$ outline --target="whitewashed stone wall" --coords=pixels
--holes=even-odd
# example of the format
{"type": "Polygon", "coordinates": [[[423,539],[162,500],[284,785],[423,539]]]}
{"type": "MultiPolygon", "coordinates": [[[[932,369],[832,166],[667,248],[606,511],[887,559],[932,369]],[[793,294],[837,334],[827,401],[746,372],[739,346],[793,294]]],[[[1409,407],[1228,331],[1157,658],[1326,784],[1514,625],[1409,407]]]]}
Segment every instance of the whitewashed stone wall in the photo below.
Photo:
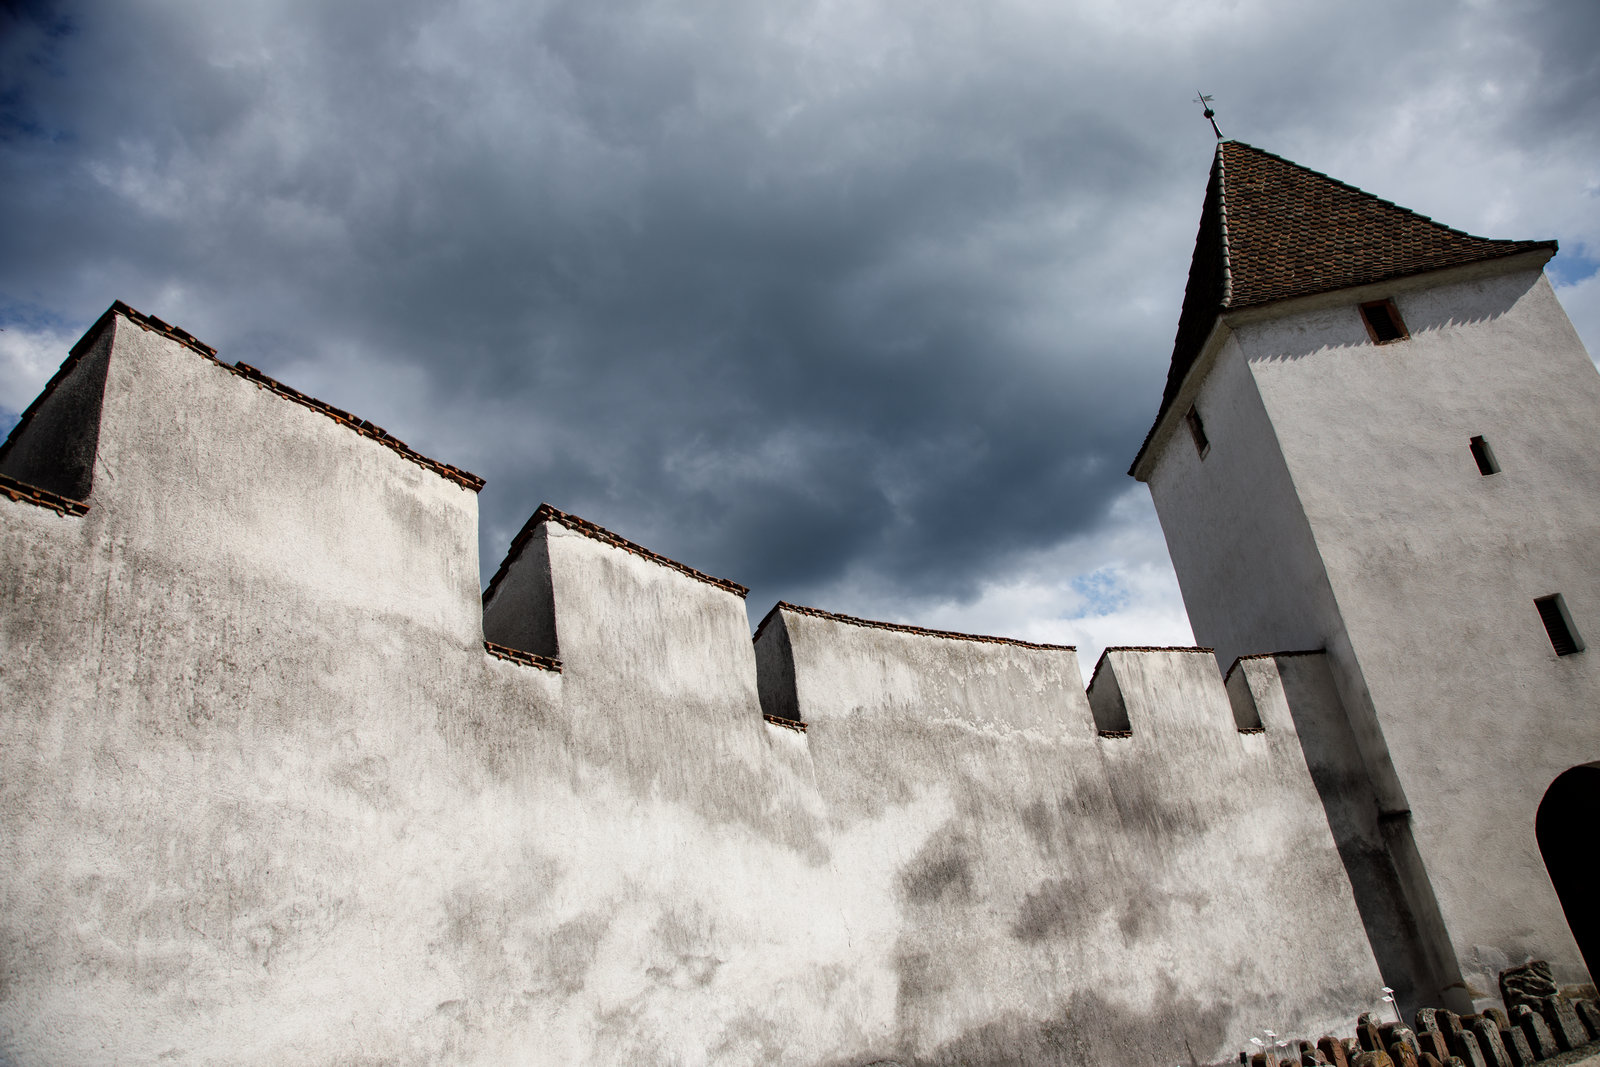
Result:
{"type": "MultiPolygon", "coordinates": [[[[1262,1027],[1317,1033],[1374,1006],[1381,980],[1285,694],[1336,700],[1320,656],[1245,661],[1232,703],[1208,654],[1187,650],[1108,652],[1092,699],[1121,698],[1130,736],[1101,737],[1071,651],[929,636],[780,608],[753,645],[738,592],[575,523],[543,522],[509,562],[485,612],[479,601],[474,490],[123,315],[112,315],[53,399],[104,396],[95,421],[47,401],[23,432],[93,443],[88,513],[76,516],[0,495],[0,1062],[19,1064],[575,1064],[1168,1063],[1227,1059],[1262,1027]],[[559,670],[487,653],[489,639],[559,661],[559,670]]],[[[50,473],[53,452],[18,441],[0,474],[50,473]]]]}

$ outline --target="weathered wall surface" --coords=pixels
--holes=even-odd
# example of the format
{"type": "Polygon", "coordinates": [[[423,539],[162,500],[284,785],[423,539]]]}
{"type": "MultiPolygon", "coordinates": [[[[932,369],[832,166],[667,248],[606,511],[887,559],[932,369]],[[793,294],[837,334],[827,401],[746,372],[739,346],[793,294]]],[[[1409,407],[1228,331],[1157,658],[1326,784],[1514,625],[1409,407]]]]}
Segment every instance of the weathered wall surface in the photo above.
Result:
{"type": "Polygon", "coordinates": [[[453,882],[455,858],[486,834],[459,801],[460,788],[439,776],[464,674],[483,690],[501,673],[480,651],[471,553],[476,524],[472,494],[166,340],[117,318],[88,515],[71,520],[2,500],[3,595],[0,809],[3,1049],[10,1063],[321,1062],[333,1051],[403,1061],[444,1032],[430,1015],[454,986],[450,954],[425,951],[453,882]]]}
{"type": "Polygon", "coordinates": [[[472,492],[161,337],[117,317],[90,513],[79,520],[3,499],[4,716],[0,774],[3,963],[0,1058],[17,1063],[696,1063],[815,1062],[856,1042],[857,1023],[826,1003],[851,991],[855,959],[846,940],[822,937],[837,906],[799,735],[761,721],[742,602],[727,591],[560,529],[549,538],[566,673],[542,671],[486,655],[481,639],[472,492]]]}
{"type": "Polygon", "coordinates": [[[1096,675],[1096,695],[1115,685],[1127,710],[1131,736],[1102,736],[1095,725],[1071,651],[944,638],[781,609],[757,639],[790,647],[796,695],[836,845],[834,863],[892,887],[902,913],[893,934],[894,1040],[884,1053],[920,1063],[1108,1063],[1221,1059],[1265,1026],[1308,1032],[1331,1026],[1382,985],[1290,719],[1267,706],[1262,733],[1241,734],[1209,651],[1108,651],[1096,675]],[[890,842],[862,832],[888,816],[902,827],[890,842]]]}
{"type": "Polygon", "coordinates": [[[910,1063],[1161,1063],[1226,1057],[1261,1025],[1312,1033],[1369,1006],[1379,980],[1291,719],[1263,702],[1264,734],[1240,734],[1210,657],[1189,652],[1110,653],[1097,684],[1119,687],[1133,734],[1099,737],[1070,651],[914,635],[785,610],[753,648],[738,591],[572,521],[546,521],[508,564],[485,613],[478,597],[473,489],[126,318],[112,315],[88,514],[77,517],[0,497],[0,1063],[860,1064],[891,1055],[910,1063]],[[561,660],[558,672],[486,653],[485,619],[494,638],[561,660]],[[809,732],[762,719],[762,705],[810,720],[809,732]]]}

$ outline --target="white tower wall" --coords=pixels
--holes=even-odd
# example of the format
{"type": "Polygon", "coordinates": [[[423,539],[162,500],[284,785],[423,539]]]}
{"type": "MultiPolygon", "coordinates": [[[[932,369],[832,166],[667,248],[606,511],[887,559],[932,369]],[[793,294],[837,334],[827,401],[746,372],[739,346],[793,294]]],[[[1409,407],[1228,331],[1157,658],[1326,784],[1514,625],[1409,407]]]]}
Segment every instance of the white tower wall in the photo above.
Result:
{"type": "Polygon", "coordinates": [[[1562,593],[1580,633],[1600,638],[1600,457],[1600,378],[1539,268],[1542,257],[1517,257],[1227,316],[1174,411],[1196,404],[1211,445],[1203,460],[1178,417],[1157,442],[1148,476],[1197,637],[1224,657],[1302,647],[1327,647],[1425,952],[1436,952],[1450,1000],[1492,998],[1497,970],[1531,957],[1547,958],[1566,982],[1588,977],[1534,838],[1534,818],[1545,791],[1557,774],[1600,757],[1600,650],[1557,657],[1533,599],[1562,593]],[[1392,296],[1411,337],[1382,346],[1371,343],[1356,305],[1392,296]],[[1468,445],[1479,434],[1489,441],[1502,471],[1481,475],[1468,445]]]}

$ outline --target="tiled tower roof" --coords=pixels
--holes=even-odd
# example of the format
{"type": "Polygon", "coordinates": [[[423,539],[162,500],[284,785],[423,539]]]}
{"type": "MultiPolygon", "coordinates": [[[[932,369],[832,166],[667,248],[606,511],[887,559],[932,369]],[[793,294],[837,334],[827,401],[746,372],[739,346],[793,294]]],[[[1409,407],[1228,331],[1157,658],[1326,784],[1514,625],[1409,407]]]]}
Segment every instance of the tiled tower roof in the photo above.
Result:
{"type": "Polygon", "coordinates": [[[1456,230],[1322,174],[1243,143],[1229,140],[1218,143],[1205,199],[1166,387],[1155,425],[1160,424],[1221,313],[1540,249],[1556,250],[1556,241],[1489,240],[1456,230]]]}

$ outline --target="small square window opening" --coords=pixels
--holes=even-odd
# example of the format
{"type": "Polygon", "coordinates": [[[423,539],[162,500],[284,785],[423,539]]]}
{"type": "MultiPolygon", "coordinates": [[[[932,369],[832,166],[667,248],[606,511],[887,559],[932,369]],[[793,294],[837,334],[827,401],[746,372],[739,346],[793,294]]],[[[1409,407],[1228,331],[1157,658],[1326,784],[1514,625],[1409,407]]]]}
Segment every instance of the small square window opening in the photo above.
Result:
{"type": "Polygon", "coordinates": [[[1204,429],[1203,423],[1196,407],[1191,406],[1185,416],[1185,421],[1193,438],[1196,450],[1203,459],[1209,450],[1209,442],[1204,429]]]}
{"type": "Polygon", "coordinates": [[[1585,646],[1575,627],[1561,593],[1535,599],[1535,604],[1553,647],[1559,657],[1583,651],[1585,646]]]}
{"type": "Polygon", "coordinates": [[[1376,344],[1385,344],[1404,339],[1409,336],[1401,316],[1392,300],[1382,300],[1362,304],[1358,307],[1371,339],[1376,344]]]}
{"type": "Polygon", "coordinates": [[[1469,445],[1471,452],[1481,474],[1485,476],[1498,473],[1501,469],[1496,460],[1492,450],[1483,436],[1475,436],[1470,439],[1469,445]]]}

